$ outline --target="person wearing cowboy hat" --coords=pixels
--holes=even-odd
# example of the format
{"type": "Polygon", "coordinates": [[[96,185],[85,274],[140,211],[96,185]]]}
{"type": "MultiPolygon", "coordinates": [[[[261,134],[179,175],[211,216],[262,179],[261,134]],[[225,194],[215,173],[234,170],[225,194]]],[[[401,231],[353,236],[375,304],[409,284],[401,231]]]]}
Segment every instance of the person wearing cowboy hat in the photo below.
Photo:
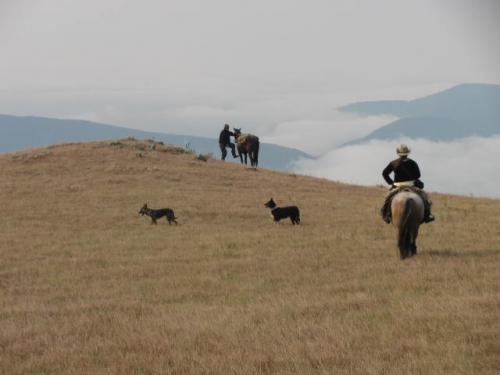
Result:
{"type": "Polygon", "coordinates": [[[431,202],[426,193],[422,190],[424,186],[423,182],[420,180],[421,174],[418,164],[413,160],[407,157],[411,151],[407,145],[401,144],[396,151],[399,157],[398,159],[391,161],[383,171],[382,174],[386,182],[391,186],[391,190],[387,196],[381,211],[383,219],[387,223],[391,223],[391,214],[390,205],[392,198],[399,190],[399,188],[408,187],[416,187],[415,191],[421,196],[424,202],[425,211],[424,214],[424,223],[432,222],[435,218],[431,213],[431,202]],[[394,172],[394,181],[389,175],[394,172]]]}
{"type": "Polygon", "coordinates": [[[221,160],[225,160],[226,156],[227,156],[227,152],[226,148],[228,147],[231,148],[231,151],[233,158],[237,158],[238,156],[235,151],[235,146],[233,142],[232,144],[229,137],[234,136],[234,133],[229,130],[229,125],[225,124],[223,129],[220,134],[219,139],[219,145],[222,153],[221,160]]]}

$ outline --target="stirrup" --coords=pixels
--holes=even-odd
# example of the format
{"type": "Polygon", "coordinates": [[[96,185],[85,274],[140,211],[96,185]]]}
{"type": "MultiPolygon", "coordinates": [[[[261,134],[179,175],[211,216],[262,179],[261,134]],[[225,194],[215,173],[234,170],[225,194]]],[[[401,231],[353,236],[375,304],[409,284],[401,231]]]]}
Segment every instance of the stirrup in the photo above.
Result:
{"type": "Polygon", "coordinates": [[[424,223],[429,223],[435,221],[435,217],[431,214],[428,214],[430,215],[425,218],[424,219],[424,223]]]}

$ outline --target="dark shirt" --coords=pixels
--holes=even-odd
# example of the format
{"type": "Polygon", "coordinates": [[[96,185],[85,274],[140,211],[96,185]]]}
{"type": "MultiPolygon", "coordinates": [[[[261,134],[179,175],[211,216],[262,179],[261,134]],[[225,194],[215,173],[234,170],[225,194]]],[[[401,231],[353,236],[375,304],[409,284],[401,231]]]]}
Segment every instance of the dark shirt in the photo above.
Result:
{"type": "Polygon", "coordinates": [[[234,133],[228,130],[224,129],[223,129],[220,134],[219,139],[219,143],[224,145],[228,145],[230,142],[230,137],[235,135],[234,134],[234,133]]]}
{"type": "Polygon", "coordinates": [[[386,168],[384,169],[382,174],[386,182],[391,185],[395,182],[402,182],[407,181],[418,180],[421,176],[419,168],[417,163],[411,159],[407,158],[403,159],[399,158],[390,162],[386,168]],[[394,182],[389,175],[391,172],[394,172],[394,182]]]}

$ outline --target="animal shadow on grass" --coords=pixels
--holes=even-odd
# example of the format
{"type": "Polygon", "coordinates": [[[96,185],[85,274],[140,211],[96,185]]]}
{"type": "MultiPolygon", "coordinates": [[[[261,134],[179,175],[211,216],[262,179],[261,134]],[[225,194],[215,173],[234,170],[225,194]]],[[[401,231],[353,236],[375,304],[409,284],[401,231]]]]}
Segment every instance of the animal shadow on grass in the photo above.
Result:
{"type": "Polygon", "coordinates": [[[146,215],[150,217],[151,217],[152,222],[151,223],[155,225],[157,224],[157,219],[159,219],[163,217],[165,217],[170,226],[173,221],[177,226],[178,223],[173,210],[169,208],[156,209],[152,209],[147,207],[147,203],[145,203],[142,207],[139,212],[142,216],[146,215]]]}
{"type": "Polygon", "coordinates": [[[500,255],[500,249],[483,250],[473,251],[469,250],[465,251],[461,251],[446,249],[442,250],[430,250],[425,253],[433,257],[451,258],[472,257],[481,257],[496,256],[500,255]]]}

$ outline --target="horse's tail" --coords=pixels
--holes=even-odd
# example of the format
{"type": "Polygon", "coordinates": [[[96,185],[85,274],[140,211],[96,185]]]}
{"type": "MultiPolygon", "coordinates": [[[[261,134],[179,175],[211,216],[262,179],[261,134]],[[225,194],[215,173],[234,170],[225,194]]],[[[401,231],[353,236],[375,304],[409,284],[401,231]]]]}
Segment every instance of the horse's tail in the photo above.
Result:
{"type": "Polygon", "coordinates": [[[255,167],[257,167],[258,166],[259,154],[260,143],[258,139],[257,140],[255,144],[255,155],[254,153],[255,167]]]}
{"type": "Polygon", "coordinates": [[[410,250],[411,244],[411,236],[410,219],[416,207],[416,203],[411,197],[405,201],[405,205],[399,226],[399,239],[398,243],[401,256],[404,258],[410,250]]]}

